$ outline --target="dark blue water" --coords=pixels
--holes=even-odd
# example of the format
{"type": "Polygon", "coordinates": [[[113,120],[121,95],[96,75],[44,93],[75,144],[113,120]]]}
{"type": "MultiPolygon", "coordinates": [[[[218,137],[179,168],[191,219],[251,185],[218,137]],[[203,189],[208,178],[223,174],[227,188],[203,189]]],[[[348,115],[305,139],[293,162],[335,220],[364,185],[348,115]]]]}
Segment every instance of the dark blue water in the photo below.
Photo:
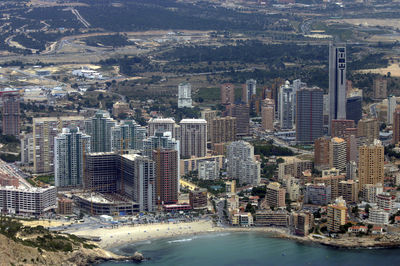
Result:
{"type": "MultiPolygon", "coordinates": [[[[130,255],[137,251],[141,252],[146,257],[150,257],[151,260],[141,263],[141,265],[173,265],[179,266],[184,265],[193,266],[226,265],[318,265],[326,266],[331,265],[349,265],[353,266],[360,265],[377,265],[381,266],[400,265],[400,249],[372,249],[356,250],[336,249],[310,244],[301,244],[291,240],[272,238],[265,233],[253,232],[239,232],[237,233],[217,233],[197,236],[176,238],[177,239],[165,239],[125,245],[113,250],[116,254],[130,255]]],[[[103,266],[114,266],[131,265],[134,263],[116,263],[109,262],[101,264],[103,266]]]]}

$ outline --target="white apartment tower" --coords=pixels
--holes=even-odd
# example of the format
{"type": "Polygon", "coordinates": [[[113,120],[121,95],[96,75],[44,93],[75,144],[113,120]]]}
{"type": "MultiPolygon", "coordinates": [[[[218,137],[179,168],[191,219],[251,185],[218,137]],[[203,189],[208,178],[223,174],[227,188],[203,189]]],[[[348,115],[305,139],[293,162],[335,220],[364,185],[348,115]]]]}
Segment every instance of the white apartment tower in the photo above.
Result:
{"type": "Polygon", "coordinates": [[[55,139],[54,152],[55,183],[56,187],[79,187],[83,185],[84,169],[84,154],[90,152],[90,136],[86,135],[79,131],[79,128],[75,127],[76,128],[64,128],[60,134],[59,133],[55,139]]]}
{"type": "Polygon", "coordinates": [[[260,162],[256,161],[254,154],[254,147],[249,143],[241,140],[230,143],[227,148],[227,168],[228,176],[235,179],[239,179],[239,184],[259,185],[260,181],[260,162]]]}
{"type": "Polygon", "coordinates": [[[187,107],[188,108],[192,108],[191,89],[191,84],[189,83],[183,82],[185,83],[180,83],[178,87],[178,108],[183,108],[187,107]]]}

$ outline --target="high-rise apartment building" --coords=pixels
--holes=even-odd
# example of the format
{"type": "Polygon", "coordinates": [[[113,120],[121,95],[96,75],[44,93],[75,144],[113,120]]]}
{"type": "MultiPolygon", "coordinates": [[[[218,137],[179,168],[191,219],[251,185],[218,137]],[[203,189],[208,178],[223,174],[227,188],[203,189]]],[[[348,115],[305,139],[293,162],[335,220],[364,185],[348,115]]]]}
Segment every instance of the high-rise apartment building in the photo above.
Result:
{"type": "Polygon", "coordinates": [[[339,184],[341,181],[345,181],[345,176],[343,175],[339,175],[335,176],[326,176],[313,179],[316,184],[321,184],[321,183],[325,184],[326,187],[330,187],[331,189],[331,199],[334,199],[340,196],[339,191],[339,184]]]}
{"type": "Polygon", "coordinates": [[[364,137],[367,139],[368,143],[373,143],[375,139],[379,139],[379,124],[377,120],[378,119],[372,118],[371,118],[360,119],[357,128],[357,136],[360,137],[364,137]]]}
{"type": "Polygon", "coordinates": [[[206,155],[207,149],[207,124],[206,120],[202,119],[182,119],[180,122],[180,143],[181,147],[180,151],[182,157],[188,157],[192,156],[203,157],[206,155]]]}
{"type": "Polygon", "coordinates": [[[152,159],[153,154],[153,150],[160,149],[168,149],[177,150],[179,155],[180,153],[180,142],[179,140],[175,140],[172,136],[171,132],[168,132],[156,131],[154,135],[148,137],[147,139],[143,140],[143,155],[144,155],[152,159]]]}
{"type": "Polygon", "coordinates": [[[84,153],[90,153],[90,136],[84,134],[76,127],[71,128],[64,128],[60,134],[59,133],[55,139],[54,148],[54,156],[55,184],[56,187],[68,188],[81,187],[83,183],[84,173],[84,153]]]}
{"type": "Polygon", "coordinates": [[[384,180],[384,148],[379,140],[375,140],[374,143],[368,146],[366,145],[359,147],[359,164],[358,168],[359,184],[361,189],[366,184],[375,184],[379,183],[383,184],[384,180]]]}
{"type": "Polygon", "coordinates": [[[34,151],[34,141],[32,132],[21,136],[21,142],[20,140],[21,146],[21,163],[24,164],[29,164],[33,163],[34,157],[33,155],[34,151]]]}
{"type": "Polygon", "coordinates": [[[62,128],[66,128],[72,126],[76,126],[80,128],[84,128],[84,116],[71,116],[69,117],[51,117],[33,118],[33,143],[34,148],[33,153],[34,173],[50,173],[54,171],[54,140],[57,134],[61,132],[62,128]]]}
{"type": "Polygon", "coordinates": [[[329,232],[339,232],[340,230],[340,226],[345,225],[346,223],[346,219],[347,211],[346,202],[342,199],[337,199],[335,203],[333,204],[328,205],[327,210],[327,219],[328,225],[327,227],[329,232]]]}
{"type": "Polygon", "coordinates": [[[220,88],[220,92],[221,104],[226,105],[233,104],[235,101],[235,88],[233,84],[227,83],[226,84],[222,84],[220,88]]]}
{"type": "Polygon", "coordinates": [[[180,83],[178,87],[178,108],[192,108],[191,89],[191,84],[186,82],[182,82],[184,83],[180,83]]]}
{"type": "Polygon", "coordinates": [[[116,125],[116,121],[111,118],[108,112],[103,110],[99,110],[93,117],[85,121],[85,133],[91,136],[91,152],[108,152],[112,151],[112,139],[111,134],[112,128],[116,125]]]}
{"type": "Polygon", "coordinates": [[[388,125],[392,125],[394,121],[393,120],[393,115],[396,109],[397,105],[397,97],[393,95],[392,95],[388,97],[388,101],[387,116],[387,123],[388,125]]]}
{"type": "Polygon", "coordinates": [[[179,138],[179,128],[176,124],[174,119],[172,118],[151,118],[148,122],[148,136],[154,136],[154,135],[156,131],[161,132],[171,132],[172,134],[172,138],[180,139],[179,138]]]}
{"type": "Polygon", "coordinates": [[[211,142],[212,144],[219,143],[234,141],[236,140],[236,133],[237,125],[236,121],[237,121],[236,117],[233,117],[227,116],[225,117],[219,117],[212,120],[211,133],[211,142]]]}
{"type": "Polygon", "coordinates": [[[20,133],[20,97],[19,92],[15,91],[10,92],[1,92],[3,102],[2,115],[2,135],[12,135],[18,137],[20,133]]]}
{"type": "Polygon", "coordinates": [[[326,184],[325,183],[321,183],[313,184],[309,183],[307,184],[306,185],[306,189],[305,193],[304,202],[306,204],[310,204],[324,206],[328,204],[330,202],[331,198],[331,186],[324,185],[326,184]]]}
{"type": "Polygon", "coordinates": [[[266,98],[266,99],[262,101],[261,112],[262,122],[262,126],[263,130],[269,131],[273,131],[274,130],[275,110],[274,102],[272,99],[266,98]]]}
{"type": "Polygon", "coordinates": [[[358,122],[362,117],[362,97],[360,96],[355,96],[347,98],[346,103],[346,119],[348,120],[352,120],[356,123],[354,124],[358,124],[358,122]]]}
{"type": "Polygon", "coordinates": [[[84,178],[83,182],[84,188],[90,191],[96,192],[109,193],[114,193],[122,189],[117,187],[117,180],[119,180],[119,170],[121,162],[119,155],[113,152],[102,152],[100,153],[87,153],[85,156],[85,161],[84,178]]]}
{"type": "Polygon", "coordinates": [[[334,137],[344,138],[346,134],[346,129],[355,127],[355,124],[353,120],[347,120],[343,119],[341,120],[332,120],[331,123],[331,135],[332,139],[334,137]]]}
{"type": "Polygon", "coordinates": [[[330,105],[329,103],[330,112],[329,121],[340,119],[346,119],[346,48],[344,44],[336,44],[330,43],[329,48],[329,91],[330,105]]]}
{"type": "Polygon", "coordinates": [[[307,88],[305,87],[297,91],[296,100],[297,98],[296,109],[296,142],[303,143],[313,143],[315,139],[320,138],[323,134],[323,90],[317,87],[311,88],[307,88]]]}
{"type": "Polygon", "coordinates": [[[121,151],[121,147],[124,150],[143,150],[143,140],[146,139],[146,132],[147,132],[146,128],[139,125],[133,120],[123,120],[120,124],[115,126],[111,128],[111,139],[112,151],[121,151]]]}
{"type": "Polygon", "coordinates": [[[278,208],[287,206],[286,205],[285,199],[286,189],[282,188],[280,184],[276,182],[271,182],[266,188],[266,193],[265,198],[266,196],[266,201],[269,207],[278,208]]]}
{"type": "Polygon", "coordinates": [[[237,129],[236,132],[237,136],[245,136],[249,135],[250,129],[249,122],[250,120],[249,107],[247,104],[243,103],[236,103],[238,104],[233,104],[229,106],[227,106],[227,115],[236,118],[236,125],[237,129]]]}
{"type": "Polygon", "coordinates": [[[120,156],[122,162],[116,167],[119,167],[121,188],[124,194],[128,196],[133,201],[139,204],[139,210],[151,212],[156,210],[156,186],[155,163],[147,157],[136,154],[127,154],[120,156]]]}
{"type": "Polygon", "coordinates": [[[235,179],[239,179],[239,184],[245,184],[258,185],[260,182],[260,162],[256,161],[254,154],[254,147],[250,143],[243,141],[235,141],[228,145],[227,150],[227,169],[228,177],[235,179]]]}
{"type": "Polygon", "coordinates": [[[354,180],[348,180],[344,181],[340,181],[338,185],[338,190],[339,196],[342,196],[344,200],[348,203],[357,203],[358,201],[358,193],[359,191],[358,184],[359,183],[354,180]]]}
{"type": "Polygon", "coordinates": [[[178,199],[179,185],[179,173],[178,169],[179,155],[177,150],[165,149],[158,149],[153,151],[153,159],[155,162],[156,193],[157,204],[160,205],[177,203],[178,199]]]}
{"type": "Polygon", "coordinates": [[[201,118],[206,120],[207,122],[207,141],[211,141],[212,124],[212,120],[216,118],[217,116],[218,111],[217,110],[213,110],[208,109],[201,111],[201,118]]]}
{"type": "Polygon", "coordinates": [[[398,144],[400,141],[400,107],[397,107],[393,113],[393,132],[392,143],[394,144],[398,144]]]}
{"type": "Polygon", "coordinates": [[[282,129],[292,129],[295,121],[295,92],[293,86],[290,85],[289,81],[286,81],[285,85],[282,85],[279,90],[278,99],[278,117],[281,130],[282,129]]]}
{"type": "Polygon", "coordinates": [[[330,145],[331,139],[327,137],[323,137],[316,139],[314,143],[314,167],[320,171],[326,169],[330,168],[330,145]]]}
{"type": "Polygon", "coordinates": [[[335,137],[331,139],[330,148],[330,166],[331,168],[335,168],[341,171],[345,170],[347,161],[346,159],[347,151],[347,144],[345,140],[344,139],[335,137]]]}
{"type": "Polygon", "coordinates": [[[387,79],[383,77],[379,76],[381,77],[376,78],[373,80],[373,84],[374,98],[377,99],[383,99],[387,98],[387,79]]]}
{"type": "Polygon", "coordinates": [[[246,85],[245,83],[242,89],[242,101],[247,104],[251,106],[251,102],[254,95],[256,95],[256,89],[257,81],[253,79],[249,79],[251,80],[246,80],[246,85]]]}

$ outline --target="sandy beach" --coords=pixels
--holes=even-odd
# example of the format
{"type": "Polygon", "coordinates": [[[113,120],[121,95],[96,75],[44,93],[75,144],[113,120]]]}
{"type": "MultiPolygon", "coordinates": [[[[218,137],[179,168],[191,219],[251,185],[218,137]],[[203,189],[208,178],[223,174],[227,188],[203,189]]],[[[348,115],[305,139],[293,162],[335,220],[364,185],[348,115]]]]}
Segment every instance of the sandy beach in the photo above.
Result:
{"type": "Polygon", "coordinates": [[[186,235],[194,235],[202,233],[219,232],[224,230],[218,227],[215,227],[213,223],[209,221],[197,221],[199,222],[181,223],[170,223],[150,224],[130,226],[120,226],[117,228],[104,228],[89,230],[83,230],[72,233],[79,236],[96,236],[101,237],[101,241],[98,243],[100,247],[107,249],[113,247],[129,243],[153,239],[168,238],[186,235]]]}

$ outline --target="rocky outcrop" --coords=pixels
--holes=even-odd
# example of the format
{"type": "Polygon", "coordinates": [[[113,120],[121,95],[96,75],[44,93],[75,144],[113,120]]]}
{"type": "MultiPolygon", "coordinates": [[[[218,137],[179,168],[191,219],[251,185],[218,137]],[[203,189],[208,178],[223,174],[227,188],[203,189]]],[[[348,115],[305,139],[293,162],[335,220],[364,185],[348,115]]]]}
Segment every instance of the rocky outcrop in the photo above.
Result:
{"type": "Polygon", "coordinates": [[[0,265],[31,265],[35,264],[40,265],[67,265],[69,266],[74,265],[78,266],[83,265],[88,265],[102,261],[132,261],[139,262],[145,259],[141,253],[137,252],[132,257],[120,256],[100,248],[94,248],[90,249],[82,247],[74,247],[74,250],[70,252],[54,252],[42,250],[41,249],[23,245],[5,236],[0,234],[0,255],[1,261],[0,265]]]}

